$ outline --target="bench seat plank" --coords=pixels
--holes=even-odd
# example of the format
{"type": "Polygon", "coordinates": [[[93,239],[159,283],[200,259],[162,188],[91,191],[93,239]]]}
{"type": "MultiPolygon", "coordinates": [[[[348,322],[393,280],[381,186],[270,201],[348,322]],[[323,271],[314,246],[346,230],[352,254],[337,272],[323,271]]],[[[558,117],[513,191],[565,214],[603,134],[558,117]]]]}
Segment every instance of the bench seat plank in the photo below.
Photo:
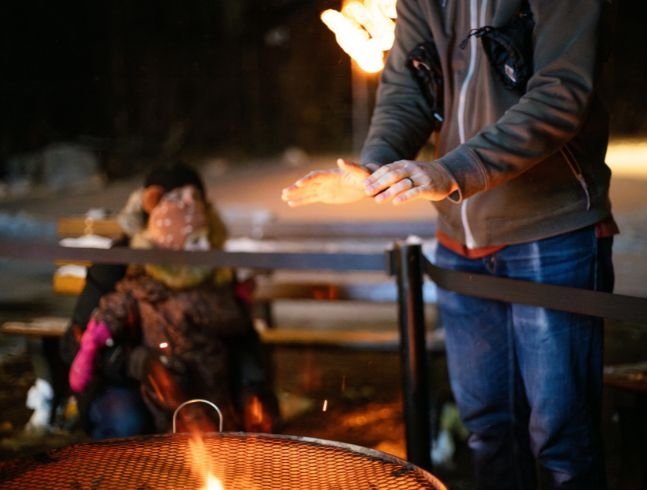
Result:
{"type": "MultiPolygon", "coordinates": [[[[399,348],[399,335],[397,331],[347,330],[321,330],[286,328],[277,327],[260,332],[260,336],[265,344],[300,347],[308,346],[344,348],[362,350],[380,350],[391,351],[399,348]]],[[[433,331],[427,335],[427,349],[433,352],[444,352],[444,340],[441,332],[433,331]]]]}
{"type": "MultiPolygon", "coordinates": [[[[276,327],[271,329],[261,330],[260,335],[262,342],[270,345],[293,346],[297,347],[310,346],[374,350],[396,350],[399,345],[399,336],[397,331],[347,330],[334,329],[330,330],[287,328],[276,327]]],[[[46,317],[37,317],[30,321],[8,321],[0,326],[0,332],[4,334],[28,336],[32,337],[39,336],[55,337],[62,336],[68,325],[68,318],[46,317]]],[[[434,330],[427,335],[427,347],[430,351],[439,352],[443,350],[443,343],[442,332],[434,330]]]]}
{"type": "Polygon", "coordinates": [[[29,321],[8,321],[0,325],[0,330],[3,334],[46,337],[57,337],[63,335],[69,322],[69,318],[49,317],[37,317],[29,321]]]}

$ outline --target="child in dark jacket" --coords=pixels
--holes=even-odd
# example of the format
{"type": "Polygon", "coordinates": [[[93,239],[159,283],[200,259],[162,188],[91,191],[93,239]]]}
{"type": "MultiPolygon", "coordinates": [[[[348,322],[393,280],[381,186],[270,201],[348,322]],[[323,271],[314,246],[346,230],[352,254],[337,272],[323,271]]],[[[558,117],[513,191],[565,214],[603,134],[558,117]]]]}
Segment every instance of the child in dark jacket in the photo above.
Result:
{"type": "MultiPolygon", "coordinates": [[[[116,287],[116,291],[103,297],[82,337],[81,348],[70,368],[70,387],[77,392],[85,391],[92,379],[97,350],[108,343],[125,345],[130,354],[126,374],[140,383],[143,400],[153,416],[156,431],[169,430],[173,410],[182,402],[192,398],[204,398],[214,402],[226,413],[230,427],[236,427],[230,394],[227,352],[223,339],[245,333],[252,328],[251,319],[235,296],[232,282],[223,272],[200,266],[149,264],[141,267],[133,265],[116,287]],[[152,374],[153,364],[167,372],[162,380],[152,374]],[[175,385],[172,394],[161,386],[170,383],[175,385]]],[[[135,236],[132,246],[140,248],[157,248],[175,250],[208,250],[211,246],[208,240],[208,213],[205,205],[196,195],[196,190],[188,186],[166,193],[152,211],[145,232],[135,236]]]]}
{"type": "MultiPolygon", "coordinates": [[[[70,371],[70,386],[82,402],[86,428],[94,438],[120,437],[149,432],[169,430],[173,411],[184,401],[193,398],[205,398],[217,404],[225,416],[225,426],[229,429],[272,431],[273,415],[278,415],[271,391],[262,389],[265,403],[269,400],[272,414],[264,413],[265,419],[255,426],[246,413],[249,400],[241,400],[240,390],[233,396],[241,356],[248,362],[258,344],[252,324],[248,309],[237,293],[234,277],[230,270],[180,265],[149,264],[128,267],[125,277],[117,282],[114,292],[103,294],[81,338],[81,348],[74,358],[70,371]]],[[[224,226],[204,197],[204,191],[194,184],[170,190],[147,191],[137,198],[149,212],[144,227],[132,226],[131,247],[179,250],[202,250],[221,247],[224,240],[224,226]]],[[[180,425],[214,431],[216,426],[206,406],[192,405],[180,411],[180,425]]],[[[258,357],[254,364],[262,382],[263,374],[258,357]]]]}

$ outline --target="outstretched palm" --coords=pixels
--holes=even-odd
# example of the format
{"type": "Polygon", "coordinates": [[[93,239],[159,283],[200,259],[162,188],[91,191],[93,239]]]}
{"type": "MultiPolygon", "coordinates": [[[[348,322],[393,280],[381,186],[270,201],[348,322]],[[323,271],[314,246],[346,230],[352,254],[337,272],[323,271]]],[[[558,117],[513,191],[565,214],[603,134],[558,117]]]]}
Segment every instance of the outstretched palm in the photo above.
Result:
{"type": "Polygon", "coordinates": [[[369,170],[357,164],[340,159],[337,162],[338,168],[334,169],[312,171],[282,191],[282,199],[293,207],[316,203],[337,204],[356,202],[366,197],[363,182],[370,174],[369,170]]]}

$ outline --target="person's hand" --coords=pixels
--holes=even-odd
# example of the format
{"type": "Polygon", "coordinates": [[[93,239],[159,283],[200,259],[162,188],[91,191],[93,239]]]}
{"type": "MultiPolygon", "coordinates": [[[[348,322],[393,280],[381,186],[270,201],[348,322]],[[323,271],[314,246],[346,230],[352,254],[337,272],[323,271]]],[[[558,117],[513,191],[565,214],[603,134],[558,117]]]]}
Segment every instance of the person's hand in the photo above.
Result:
{"type": "Polygon", "coordinates": [[[94,377],[95,365],[95,360],[100,349],[108,343],[112,338],[111,332],[105,323],[96,321],[92,318],[81,338],[80,348],[71,365],[69,373],[69,383],[71,390],[77,393],[83,392],[88,386],[94,377]]]}
{"type": "Polygon", "coordinates": [[[390,200],[397,205],[417,199],[436,201],[442,200],[458,189],[457,184],[451,176],[441,165],[430,162],[421,162],[406,160],[402,160],[382,166],[365,179],[364,184],[365,193],[373,197],[376,202],[386,202],[390,200]]]}
{"type": "Polygon", "coordinates": [[[364,180],[370,175],[370,171],[358,164],[341,159],[337,159],[338,168],[334,169],[312,171],[289,186],[283,189],[281,198],[291,207],[296,207],[315,203],[336,204],[342,204],[356,202],[366,197],[364,190],[364,180]]]}
{"type": "Polygon", "coordinates": [[[190,398],[187,393],[183,382],[187,379],[186,374],[181,373],[184,369],[180,361],[154,356],[149,356],[143,370],[143,374],[141,378],[142,386],[142,391],[146,393],[148,399],[152,401],[157,405],[167,410],[174,410],[182,403],[190,398]]]}

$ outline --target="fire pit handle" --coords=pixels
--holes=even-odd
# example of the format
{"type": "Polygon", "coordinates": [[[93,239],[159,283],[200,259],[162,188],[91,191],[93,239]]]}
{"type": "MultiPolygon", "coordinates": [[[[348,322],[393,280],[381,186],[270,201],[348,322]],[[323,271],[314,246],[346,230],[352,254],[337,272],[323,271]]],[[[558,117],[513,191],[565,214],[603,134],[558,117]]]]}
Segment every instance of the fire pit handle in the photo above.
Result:
{"type": "Polygon", "coordinates": [[[219,419],[219,432],[223,432],[223,416],[221,410],[212,402],[208,400],[202,399],[192,399],[184,402],[178,406],[175,410],[173,414],[172,425],[172,433],[175,434],[176,432],[176,421],[177,415],[181,409],[190,404],[197,403],[204,403],[210,406],[217,412],[219,419]]]}

